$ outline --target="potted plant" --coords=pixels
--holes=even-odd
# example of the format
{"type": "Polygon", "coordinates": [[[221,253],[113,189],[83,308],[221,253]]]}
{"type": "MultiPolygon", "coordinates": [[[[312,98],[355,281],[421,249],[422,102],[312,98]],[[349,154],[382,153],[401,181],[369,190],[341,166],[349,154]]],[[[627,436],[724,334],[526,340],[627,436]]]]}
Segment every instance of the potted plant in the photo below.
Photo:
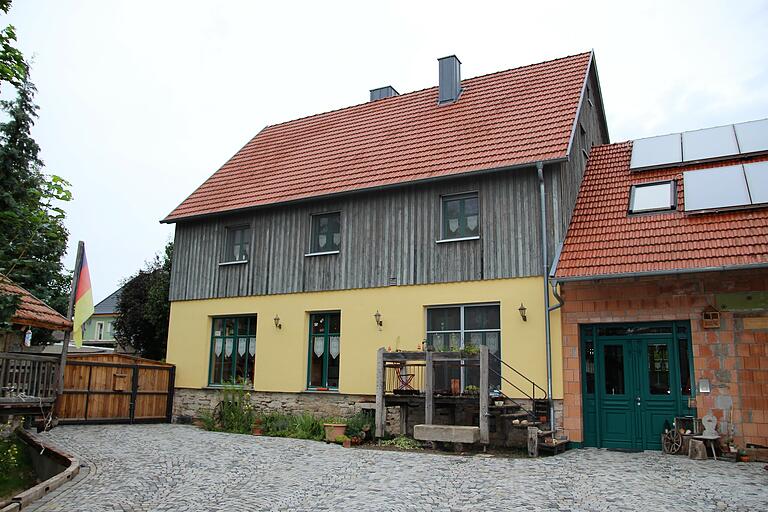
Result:
{"type": "Polygon", "coordinates": [[[738,452],[738,461],[741,462],[749,462],[750,460],[749,456],[745,450],[741,448],[738,452]]]}
{"type": "Polygon", "coordinates": [[[352,440],[347,436],[342,434],[343,435],[340,435],[335,438],[335,442],[342,445],[345,448],[350,448],[352,444],[352,440]]]}
{"type": "Polygon", "coordinates": [[[255,419],[252,427],[252,435],[256,436],[260,436],[263,435],[263,428],[262,421],[260,418],[256,418],[258,419],[255,419]]]}
{"type": "Polygon", "coordinates": [[[325,442],[335,442],[339,436],[344,436],[347,427],[347,423],[324,423],[325,437],[325,442]]]}
{"type": "Polygon", "coordinates": [[[467,395],[471,396],[475,396],[479,394],[479,386],[469,385],[464,388],[464,394],[467,395]]]}

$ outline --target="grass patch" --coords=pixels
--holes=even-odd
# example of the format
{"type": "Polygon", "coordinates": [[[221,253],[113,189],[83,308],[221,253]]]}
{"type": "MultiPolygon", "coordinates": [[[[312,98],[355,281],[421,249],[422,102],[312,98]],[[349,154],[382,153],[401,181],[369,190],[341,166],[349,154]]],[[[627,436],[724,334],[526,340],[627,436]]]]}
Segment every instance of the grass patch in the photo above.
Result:
{"type": "Polygon", "coordinates": [[[36,484],[37,482],[24,442],[18,439],[14,434],[7,438],[0,438],[0,500],[11,497],[20,491],[24,490],[36,484]]]}
{"type": "Polygon", "coordinates": [[[405,450],[421,450],[422,446],[420,442],[406,436],[401,435],[394,438],[379,441],[379,446],[385,446],[394,447],[405,450]]]}

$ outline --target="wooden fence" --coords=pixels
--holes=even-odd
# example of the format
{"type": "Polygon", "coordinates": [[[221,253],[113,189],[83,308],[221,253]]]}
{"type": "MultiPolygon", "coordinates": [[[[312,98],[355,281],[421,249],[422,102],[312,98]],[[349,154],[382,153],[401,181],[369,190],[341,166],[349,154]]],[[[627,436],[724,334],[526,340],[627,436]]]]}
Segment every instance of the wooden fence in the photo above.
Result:
{"type": "Polygon", "coordinates": [[[61,423],[126,423],[171,422],[175,369],[173,365],[121,354],[69,354],[65,369],[63,394],[58,398],[57,415],[61,423]]]}
{"type": "Polygon", "coordinates": [[[59,358],[55,356],[13,353],[0,353],[0,414],[43,414],[49,410],[56,397],[56,389],[58,378],[59,358]]]}

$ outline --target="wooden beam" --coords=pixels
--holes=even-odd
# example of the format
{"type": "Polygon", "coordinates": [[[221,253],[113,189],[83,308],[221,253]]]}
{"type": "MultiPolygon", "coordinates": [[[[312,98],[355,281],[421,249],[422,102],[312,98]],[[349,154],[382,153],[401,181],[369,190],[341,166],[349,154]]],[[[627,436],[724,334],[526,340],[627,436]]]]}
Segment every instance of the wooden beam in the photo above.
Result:
{"type": "Polygon", "coordinates": [[[480,442],[483,444],[489,444],[489,351],[487,346],[480,345],[480,360],[479,403],[479,414],[480,442]]]}
{"type": "Polygon", "coordinates": [[[534,426],[532,427],[528,427],[527,431],[528,433],[528,453],[529,457],[538,457],[538,427],[534,426]]]}
{"type": "Polygon", "coordinates": [[[433,351],[427,351],[425,358],[426,362],[425,367],[425,424],[430,425],[433,423],[433,416],[434,412],[433,405],[434,373],[433,351]]]}
{"type": "Polygon", "coordinates": [[[385,379],[384,356],[385,349],[382,347],[377,350],[376,383],[375,433],[376,437],[383,437],[386,423],[385,390],[385,379]]]}

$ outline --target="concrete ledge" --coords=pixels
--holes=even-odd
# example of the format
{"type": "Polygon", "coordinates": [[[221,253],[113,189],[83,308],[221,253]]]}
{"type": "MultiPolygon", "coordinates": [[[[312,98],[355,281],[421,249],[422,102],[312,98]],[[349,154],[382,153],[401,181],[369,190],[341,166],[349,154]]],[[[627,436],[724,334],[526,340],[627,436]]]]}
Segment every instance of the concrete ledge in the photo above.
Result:
{"type": "Polygon", "coordinates": [[[66,466],[64,470],[39,484],[18,494],[11,499],[12,502],[10,506],[17,505],[16,509],[5,507],[1,512],[7,510],[19,510],[71,480],[79,473],[79,464],[75,458],[51,444],[41,439],[37,436],[23,429],[18,429],[17,433],[27,444],[35,449],[44,456],[51,458],[61,465],[66,466]]]}
{"type": "Polygon", "coordinates": [[[470,444],[478,442],[480,438],[480,428],[471,426],[433,425],[428,425],[423,424],[414,426],[414,438],[418,440],[470,444]]]}

